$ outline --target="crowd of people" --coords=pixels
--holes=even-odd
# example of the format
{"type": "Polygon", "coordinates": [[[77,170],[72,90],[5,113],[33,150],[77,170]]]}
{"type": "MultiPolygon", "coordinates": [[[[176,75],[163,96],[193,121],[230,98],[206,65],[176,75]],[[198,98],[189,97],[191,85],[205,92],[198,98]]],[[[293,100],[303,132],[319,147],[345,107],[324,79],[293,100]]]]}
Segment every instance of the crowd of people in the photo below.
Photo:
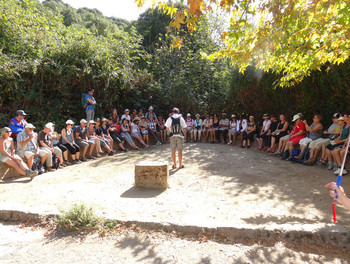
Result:
{"type": "MultiPolygon", "coordinates": [[[[82,118],[77,126],[72,120],[67,120],[63,129],[58,133],[55,129],[55,125],[51,122],[47,123],[39,133],[34,132],[34,125],[25,121],[26,113],[22,110],[18,110],[15,117],[10,120],[8,127],[2,128],[0,142],[0,162],[6,163],[16,169],[19,174],[33,177],[46,171],[52,171],[58,168],[98,158],[104,153],[111,156],[115,154],[115,143],[123,151],[127,151],[126,144],[136,151],[142,148],[148,149],[152,141],[157,146],[168,142],[171,128],[167,128],[167,124],[174,112],[165,118],[161,115],[157,116],[152,106],[148,107],[148,112],[125,109],[120,118],[116,109],[113,110],[109,118],[94,119],[94,105],[96,101],[92,96],[93,90],[86,96],[86,108],[87,120],[82,118]]],[[[301,112],[292,117],[293,127],[289,123],[285,115],[272,115],[264,114],[262,124],[259,128],[254,116],[238,115],[231,115],[231,120],[228,119],[226,113],[221,113],[221,118],[215,113],[212,117],[207,113],[203,119],[198,113],[193,120],[190,112],[184,119],[180,113],[174,113],[184,120],[181,131],[181,138],[184,142],[209,143],[224,143],[234,146],[238,145],[242,148],[250,148],[252,143],[256,138],[257,144],[257,149],[273,155],[278,155],[285,160],[300,161],[307,166],[317,164],[324,165],[338,175],[344,157],[346,144],[349,136],[350,122],[350,116],[337,113],[332,116],[332,124],[328,129],[324,129],[321,115],[314,115],[312,123],[305,120],[301,112]],[[316,159],[321,151],[320,159],[316,159]],[[295,152],[296,148],[301,150],[295,152]]],[[[345,168],[343,174],[348,173],[345,168]]]]}

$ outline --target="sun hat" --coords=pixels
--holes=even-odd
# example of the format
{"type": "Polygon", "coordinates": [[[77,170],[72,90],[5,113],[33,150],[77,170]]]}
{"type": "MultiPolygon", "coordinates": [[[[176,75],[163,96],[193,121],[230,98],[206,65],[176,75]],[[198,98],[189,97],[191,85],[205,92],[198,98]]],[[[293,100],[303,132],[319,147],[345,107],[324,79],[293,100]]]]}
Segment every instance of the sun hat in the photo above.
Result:
{"type": "Polygon", "coordinates": [[[233,114],[231,116],[232,118],[237,116],[233,114]]]}
{"type": "Polygon", "coordinates": [[[194,116],[200,116],[200,114],[198,113],[194,116]]]}
{"type": "Polygon", "coordinates": [[[342,116],[341,115],[338,119],[338,121],[342,121],[340,120],[344,121],[344,117],[342,116]]]}
{"type": "Polygon", "coordinates": [[[28,122],[25,126],[25,128],[33,128],[34,130],[35,126],[33,124],[29,123],[28,122]]]}
{"type": "Polygon", "coordinates": [[[130,110],[129,109],[125,109],[124,112],[125,113],[126,112],[130,112],[130,110]]]}
{"type": "Polygon", "coordinates": [[[301,118],[302,117],[298,114],[297,114],[293,116],[293,118],[292,122],[295,122],[296,120],[301,118]]]}
{"type": "Polygon", "coordinates": [[[263,118],[269,118],[269,116],[266,112],[263,116],[263,118]]]}
{"type": "Polygon", "coordinates": [[[16,113],[16,115],[21,115],[26,116],[27,114],[22,110],[17,110],[16,113]]]}
{"type": "Polygon", "coordinates": [[[109,121],[105,118],[102,118],[102,122],[107,122],[109,121]]]}
{"type": "Polygon", "coordinates": [[[150,106],[148,110],[154,110],[153,106],[150,106]]]}
{"type": "MultiPolygon", "coordinates": [[[[145,119],[145,116],[141,116],[141,119],[145,119]]],[[[134,118],[134,120],[135,120],[135,119],[134,118]]]]}
{"type": "Polygon", "coordinates": [[[140,121],[140,118],[139,117],[135,117],[133,120],[133,122],[138,121],[140,121]]]}
{"type": "Polygon", "coordinates": [[[94,120],[90,120],[88,124],[90,125],[91,124],[95,124],[96,122],[94,120]]]}
{"type": "Polygon", "coordinates": [[[50,122],[48,123],[43,127],[51,130],[53,130],[53,124],[50,122]]]}
{"type": "Polygon", "coordinates": [[[190,117],[192,115],[189,113],[186,115],[190,117]]]}
{"type": "Polygon", "coordinates": [[[81,123],[88,123],[85,119],[81,119],[80,122],[81,123]]]}
{"type": "Polygon", "coordinates": [[[72,120],[68,120],[67,119],[66,124],[74,125],[74,122],[72,120]]]}

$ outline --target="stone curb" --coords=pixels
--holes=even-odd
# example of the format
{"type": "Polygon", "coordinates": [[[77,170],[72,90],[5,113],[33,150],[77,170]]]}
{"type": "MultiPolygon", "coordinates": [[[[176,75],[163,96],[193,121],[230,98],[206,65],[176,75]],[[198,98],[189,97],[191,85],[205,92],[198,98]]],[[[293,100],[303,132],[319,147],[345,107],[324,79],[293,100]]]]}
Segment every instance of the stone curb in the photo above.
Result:
{"type": "MultiPolygon", "coordinates": [[[[326,244],[342,248],[350,248],[350,229],[343,226],[339,226],[332,224],[322,226],[317,228],[313,225],[279,225],[277,229],[270,226],[258,225],[260,226],[249,226],[249,225],[234,227],[236,226],[227,226],[211,227],[191,225],[184,225],[166,222],[155,222],[121,219],[117,219],[105,218],[107,219],[122,222],[128,226],[133,224],[149,230],[162,230],[170,232],[175,231],[179,233],[184,233],[196,235],[200,233],[221,236],[223,235],[229,238],[242,238],[255,239],[267,241],[285,241],[309,243],[319,245],[326,244]]],[[[47,218],[51,218],[59,216],[59,212],[50,212],[30,210],[7,209],[1,210],[0,208],[0,221],[20,221],[25,222],[30,221],[35,222],[39,222],[47,218]]]]}

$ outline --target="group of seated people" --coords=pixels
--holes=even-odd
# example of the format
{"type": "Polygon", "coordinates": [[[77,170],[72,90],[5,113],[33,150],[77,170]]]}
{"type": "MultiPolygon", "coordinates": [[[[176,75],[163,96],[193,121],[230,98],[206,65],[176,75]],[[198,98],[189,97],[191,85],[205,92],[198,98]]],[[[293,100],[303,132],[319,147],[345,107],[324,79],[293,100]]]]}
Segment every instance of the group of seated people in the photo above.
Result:
{"type": "MultiPolygon", "coordinates": [[[[167,142],[167,133],[164,120],[161,115],[157,117],[151,105],[146,114],[135,110],[130,114],[129,109],[125,109],[124,113],[120,118],[115,108],[110,117],[87,121],[83,118],[76,127],[72,120],[67,120],[65,126],[61,131],[60,136],[55,130],[55,125],[51,122],[46,124],[38,134],[34,132],[35,126],[25,121],[26,113],[22,110],[18,110],[15,117],[10,120],[9,125],[1,130],[0,147],[0,162],[5,163],[15,168],[20,175],[34,177],[43,170],[33,169],[33,160],[38,160],[46,167],[46,171],[53,171],[53,161],[56,156],[60,161],[60,168],[100,157],[105,151],[111,156],[115,154],[113,145],[117,144],[122,151],[128,151],[125,147],[126,142],[132,149],[139,150],[135,140],[139,141],[139,146],[149,149],[151,135],[157,146],[167,142]],[[70,152],[70,162],[67,156],[70,152]]],[[[231,120],[228,119],[226,113],[222,113],[221,120],[215,113],[212,119],[208,113],[202,121],[200,114],[196,114],[193,120],[190,113],[187,113],[185,120],[187,126],[184,132],[184,139],[191,142],[202,142],[219,143],[223,139],[225,143],[235,146],[238,136],[240,140],[240,146],[250,148],[255,136],[258,144],[258,150],[263,150],[270,154],[282,156],[282,159],[290,160],[294,149],[300,145],[300,153],[293,158],[299,159],[307,149],[309,153],[308,159],[304,163],[308,165],[321,164],[338,174],[345,154],[345,148],[349,134],[350,124],[350,117],[346,115],[334,114],[332,118],[333,124],[325,131],[323,127],[321,115],[315,115],[311,124],[305,121],[301,112],[293,116],[294,127],[291,127],[283,114],[279,116],[264,114],[262,126],[259,132],[254,116],[231,115],[231,120]],[[317,162],[316,158],[321,150],[321,157],[317,162]]],[[[348,173],[344,169],[343,174],[348,173]]]]}

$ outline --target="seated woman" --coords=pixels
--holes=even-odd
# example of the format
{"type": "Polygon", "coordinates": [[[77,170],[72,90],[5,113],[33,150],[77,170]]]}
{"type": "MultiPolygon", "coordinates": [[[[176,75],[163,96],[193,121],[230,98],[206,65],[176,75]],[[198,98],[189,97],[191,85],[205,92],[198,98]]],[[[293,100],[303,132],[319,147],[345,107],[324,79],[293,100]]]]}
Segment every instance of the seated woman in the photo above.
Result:
{"type": "Polygon", "coordinates": [[[74,164],[81,163],[81,161],[79,159],[80,154],[80,150],[79,146],[75,143],[74,139],[73,130],[74,122],[71,120],[67,120],[66,122],[66,126],[61,131],[61,138],[60,140],[61,142],[68,150],[70,152],[73,163],[74,164]]]}
{"type": "Polygon", "coordinates": [[[305,125],[301,120],[301,116],[298,114],[297,114],[293,116],[293,118],[292,122],[295,122],[292,132],[289,138],[285,147],[284,153],[282,157],[282,159],[289,160],[291,159],[291,155],[295,145],[296,147],[299,143],[301,139],[305,137],[305,129],[306,131],[305,125]]]}
{"type": "Polygon", "coordinates": [[[7,164],[9,166],[14,168],[20,175],[25,176],[32,178],[33,178],[38,175],[38,172],[33,170],[29,169],[25,162],[21,159],[21,157],[16,154],[15,155],[15,150],[13,140],[10,136],[11,130],[10,128],[6,127],[5,128],[1,129],[0,146],[0,164],[3,163],[7,164]]]}
{"type": "MultiPolygon", "coordinates": [[[[279,142],[281,138],[287,135],[287,132],[289,124],[286,120],[286,119],[284,114],[280,114],[280,121],[277,125],[277,126],[276,130],[272,133],[271,140],[271,144],[269,150],[268,148],[268,152],[272,154],[275,153],[276,145],[277,145],[276,142],[279,142]]],[[[281,150],[283,150],[282,147],[281,150]]],[[[279,154],[278,152],[277,154],[279,154]]]]}
{"type": "Polygon", "coordinates": [[[194,131],[193,129],[194,137],[194,142],[200,143],[201,141],[202,125],[202,120],[200,119],[200,115],[197,113],[195,117],[197,118],[194,121],[194,131]],[[198,138],[197,136],[198,134],[198,138]]]}
{"type": "Polygon", "coordinates": [[[207,140],[210,134],[211,138],[210,140],[212,141],[213,139],[212,140],[212,135],[211,131],[212,131],[213,120],[211,119],[209,114],[206,114],[206,118],[203,120],[202,125],[202,129],[204,138],[204,142],[207,142],[207,140]]]}
{"type": "Polygon", "coordinates": [[[109,125],[108,126],[108,122],[111,122],[112,120],[110,121],[105,118],[102,118],[102,126],[100,123],[100,128],[104,136],[104,137],[109,143],[110,148],[113,149],[114,140],[113,139],[111,135],[110,134],[110,129],[111,129],[109,125]]]}
{"type": "Polygon", "coordinates": [[[131,130],[127,119],[124,118],[122,121],[121,128],[121,136],[125,138],[126,142],[134,149],[139,150],[139,149],[135,144],[132,139],[132,138],[130,134],[131,130]]]}
{"type": "Polygon", "coordinates": [[[247,143],[247,148],[250,148],[251,144],[252,140],[253,142],[255,131],[256,133],[256,126],[255,121],[253,116],[249,116],[249,121],[246,126],[246,129],[242,132],[243,136],[243,141],[241,147],[244,148],[245,148],[245,144],[247,143]]]}
{"type": "Polygon", "coordinates": [[[231,121],[230,121],[228,137],[229,141],[228,144],[234,146],[236,146],[236,137],[239,131],[238,123],[235,115],[232,115],[231,117],[231,121]],[[231,139],[232,136],[232,141],[231,139]]]}
{"type": "Polygon", "coordinates": [[[276,115],[272,114],[270,118],[271,124],[269,129],[267,133],[266,134],[267,137],[263,138],[263,145],[264,145],[266,150],[269,152],[271,151],[270,146],[271,146],[272,136],[275,132],[277,129],[278,124],[277,117],[276,115]]]}
{"type": "Polygon", "coordinates": [[[110,117],[111,121],[112,119],[113,124],[116,124],[120,122],[119,117],[118,113],[117,115],[117,110],[115,107],[112,111],[112,113],[110,117]]]}
{"type": "Polygon", "coordinates": [[[158,117],[157,130],[160,133],[161,137],[161,143],[166,143],[167,141],[167,137],[165,125],[163,118],[160,114],[158,117]]]}
{"type": "Polygon", "coordinates": [[[143,116],[142,115],[141,120],[139,123],[140,132],[142,136],[144,143],[145,141],[148,146],[149,144],[149,129],[148,131],[149,126],[147,121],[146,120],[145,116],[143,116]]]}
{"type": "Polygon", "coordinates": [[[61,165],[60,163],[60,167],[65,167],[71,164],[70,163],[68,160],[68,150],[60,141],[60,137],[56,131],[54,131],[55,127],[55,124],[51,123],[52,130],[50,133],[52,138],[53,144],[54,147],[58,147],[61,151],[62,153],[62,157],[58,157],[62,159],[63,159],[61,165]]]}
{"type": "Polygon", "coordinates": [[[100,140],[99,139],[96,135],[95,130],[95,122],[94,120],[90,120],[88,124],[87,131],[87,136],[88,140],[89,140],[93,141],[95,146],[96,156],[97,157],[99,158],[103,152],[101,148],[100,140]]]}
{"type": "Polygon", "coordinates": [[[140,120],[140,118],[136,117],[133,121],[130,126],[131,126],[131,135],[138,140],[141,144],[141,145],[147,149],[149,148],[149,145],[144,142],[141,136],[139,124],[140,120]]]}
{"type": "Polygon", "coordinates": [[[161,145],[161,141],[160,143],[158,136],[157,135],[157,125],[155,121],[154,120],[154,115],[149,115],[148,131],[151,136],[156,140],[156,144],[157,146],[161,145]]]}
{"type": "Polygon", "coordinates": [[[336,139],[326,146],[326,149],[328,161],[328,169],[331,170],[336,171],[340,168],[342,161],[340,157],[340,154],[342,150],[344,143],[346,142],[349,135],[350,127],[350,118],[348,115],[344,115],[344,117],[342,117],[338,118],[338,122],[339,124],[342,128],[340,134],[336,139]]]}
{"type": "Polygon", "coordinates": [[[214,114],[213,127],[213,128],[211,132],[211,137],[213,140],[212,139],[211,143],[215,143],[217,139],[216,138],[217,131],[220,129],[219,126],[219,122],[220,122],[217,114],[214,114]]]}
{"type": "MultiPolygon", "coordinates": [[[[100,125],[100,119],[96,119],[94,131],[96,133],[92,136],[94,136],[98,139],[100,147],[99,150],[99,151],[102,155],[103,152],[101,148],[105,148],[107,151],[109,156],[112,156],[114,153],[110,146],[110,141],[108,141],[104,134],[100,125]]],[[[89,130],[92,131],[92,130],[89,126],[89,130]]]]}
{"type": "Polygon", "coordinates": [[[317,155],[318,155],[320,150],[322,149],[322,153],[321,158],[318,163],[320,165],[326,165],[327,163],[326,146],[327,145],[333,140],[339,136],[341,129],[342,128],[338,125],[338,121],[337,121],[340,116],[341,115],[337,113],[333,115],[332,119],[333,123],[332,124],[328,129],[328,130],[323,131],[322,137],[310,142],[309,146],[310,150],[310,156],[308,160],[306,162],[307,165],[314,165],[316,161],[317,155]]]}
{"type": "Polygon", "coordinates": [[[320,115],[314,115],[313,120],[315,122],[313,122],[310,127],[305,119],[304,122],[305,126],[307,133],[308,131],[308,136],[300,140],[299,145],[300,143],[300,154],[295,158],[299,158],[302,155],[303,151],[307,148],[310,143],[315,140],[321,138],[322,134],[323,126],[321,123],[321,119],[322,119],[320,115]]]}
{"type": "Polygon", "coordinates": [[[256,137],[258,142],[258,151],[266,148],[267,150],[268,146],[264,145],[265,139],[268,137],[267,134],[270,128],[271,122],[271,121],[268,114],[264,114],[263,116],[264,122],[263,120],[263,125],[260,132],[258,133],[256,137]]]}

